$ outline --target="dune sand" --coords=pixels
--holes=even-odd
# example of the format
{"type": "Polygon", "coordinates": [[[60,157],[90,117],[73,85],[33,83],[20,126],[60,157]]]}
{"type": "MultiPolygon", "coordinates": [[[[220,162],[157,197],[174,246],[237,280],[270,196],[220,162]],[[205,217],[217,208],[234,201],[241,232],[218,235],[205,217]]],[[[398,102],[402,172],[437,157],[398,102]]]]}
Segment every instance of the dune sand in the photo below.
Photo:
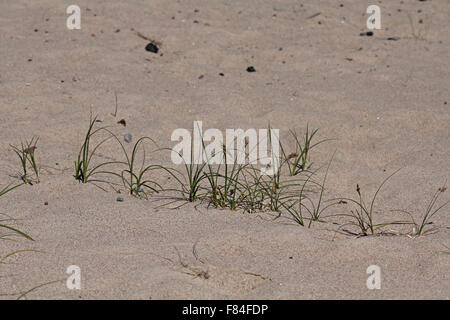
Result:
{"type": "MultiPolygon", "coordinates": [[[[0,256],[21,248],[40,251],[18,253],[0,264],[0,299],[11,299],[40,284],[67,278],[66,270],[71,264],[81,267],[82,290],[68,290],[64,281],[40,287],[26,295],[30,299],[431,299],[450,298],[448,253],[450,217],[448,206],[432,218],[434,233],[419,237],[407,237],[413,226],[389,226],[378,236],[358,237],[342,232],[344,220],[312,223],[311,228],[301,227],[284,215],[275,221],[271,212],[247,212],[215,209],[201,201],[174,209],[164,206],[156,195],[143,200],[127,195],[123,187],[99,183],[82,184],[74,179],[74,163],[89,122],[90,111],[121,137],[129,132],[133,137],[150,136],[162,146],[172,147],[171,134],[177,128],[191,129],[194,120],[202,120],[204,128],[266,128],[268,124],[280,130],[281,139],[292,142],[288,129],[304,132],[307,125],[318,129],[317,139],[333,139],[314,148],[310,156],[314,167],[325,166],[336,149],[326,184],[326,197],[356,197],[356,183],[366,196],[372,195],[387,176],[401,167],[380,192],[374,213],[378,222],[407,218],[389,209],[409,209],[418,221],[435,191],[450,179],[450,92],[450,38],[449,34],[450,4],[447,0],[417,1],[376,1],[381,8],[382,28],[370,36],[360,36],[366,29],[368,1],[333,0],[229,1],[138,1],[76,1],[81,9],[81,30],[66,29],[66,8],[72,2],[49,0],[21,0],[0,2],[0,154],[0,186],[19,182],[20,164],[10,145],[39,135],[36,156],[42,168],[41,183],[22,187],[0,197],[0,211],[18,219],[14,224],[36,240],[1,241],[0,256]],[[369,290],[366,285],[368,265],[381,267],[381,290],[369,290]],[[159,42],[159,53],[144,50],[149,41],[140,36],[159,42]],[[116,94],[118,101],[117,115],[113,117],[116,94]],[[116,123],[125,118],[127,127],[116,123]],[[251,65],[257,72],[245,71],[251,65]]],[[[104,160],[121,156],[114,144],[106,144],[100,153],[104,160]]],[[[167,152],[152,156],[155,162],[172,165],[167,152]]],[[[329,209],[328,214],[348,213],[349,206],[341,205],[329,209]]],[[[439,204],[449,199],[448,190],[439,198],[439,204]]],[[[161,172],[158,179],[168,179],[161,172]]]]}

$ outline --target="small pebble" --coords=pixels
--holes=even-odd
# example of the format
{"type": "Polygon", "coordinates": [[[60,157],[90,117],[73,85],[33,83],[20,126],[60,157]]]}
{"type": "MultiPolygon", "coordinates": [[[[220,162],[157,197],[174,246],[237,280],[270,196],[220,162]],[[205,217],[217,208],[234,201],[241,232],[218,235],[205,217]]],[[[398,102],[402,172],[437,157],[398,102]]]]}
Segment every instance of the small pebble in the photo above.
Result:
{"type": "Polygon", "coordinates": [[[366,31],[368,32],[364,32],[360,33],[360,36],[373,36],[374,33],[371,31],[366,31]]]}
{"type": "Polygon", "coordinates": [[[391,37],[387,38],[387,40],[395,41],[400,40],[400,37],[391,37]]]}
{"type": "Polygon", "coordinates": [[[124,141],[128,143],[131,143],[132,139],[132,135],[129,133],[128,133],[124,135],[124,141]]]}
{"type": "Polygon", "coordinates": [[[220,76],[224,76],[224,73],[219,73],[220,76]]]}
{"type": "Polygon", "coordinates": [[[153,53],[158,53],[159,49],[155,44],[151,43],[149,43],[145,48],[145,50],[153,53]]]}
{"type": "Polygon", "coordinates": [[[121,197],[117,197],[116,201],[119,202],[124,202],[124,198],[121,197]]]}
{"type": "Polygon", "coordinates": [[[247,72],[256,72],[255,68],[252,66],[248,66],[250,67],[247,67],[246,71],[247,69],[247,72]]]}
{"type": "Polygon", "coordinates": [[[47,200],[45,203],[44,201],[44,205],[47,206],[48,204],[47,200]]]}

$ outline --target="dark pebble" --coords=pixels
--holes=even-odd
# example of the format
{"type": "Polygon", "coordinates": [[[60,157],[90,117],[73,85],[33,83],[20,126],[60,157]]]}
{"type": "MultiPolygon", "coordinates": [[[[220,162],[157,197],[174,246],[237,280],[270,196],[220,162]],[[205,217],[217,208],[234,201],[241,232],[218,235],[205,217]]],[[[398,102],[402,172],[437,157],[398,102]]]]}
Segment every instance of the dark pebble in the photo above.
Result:
{"type": "Polygon", "coordinates": [[[125,199],[121,197],[117,197],[116,201],[119,202],[123,202],[124,200],[125,199]]]}
{"type": "Polygon", "coordinates": [[[48,204],[48,202],[44,202],[44,205],[47,206],[48,204]]]}
{"type": "Polygon", "coordinates": [[[145,50],[153,53],[158,53],[159,49],[155,44],[151,43],[149,43],[145,48],[145,50]]]}
{"type": "Polygon", "coordinates": [[[247,67],[246,71],[247,69],[247,72],[256,72],[255,68],[252,66],[248,66],[250,67],[247,67]]]}
{"type": "Polygon", "coordinates": [[[387,38],[387,40],[395,41],[400,40],[400,37],[391,37],[387,38]]]}
{"type": "Polygon", "coordinates": [[[371,31],[366,31],[368,32],[364,32],[360,33],[360,36],[373,36],[374,33],[371,31]]]}
{"type": "Polygon", "coordinates": [[[224,76],[224,73],[219,73],[220,76],[224,76]]]}

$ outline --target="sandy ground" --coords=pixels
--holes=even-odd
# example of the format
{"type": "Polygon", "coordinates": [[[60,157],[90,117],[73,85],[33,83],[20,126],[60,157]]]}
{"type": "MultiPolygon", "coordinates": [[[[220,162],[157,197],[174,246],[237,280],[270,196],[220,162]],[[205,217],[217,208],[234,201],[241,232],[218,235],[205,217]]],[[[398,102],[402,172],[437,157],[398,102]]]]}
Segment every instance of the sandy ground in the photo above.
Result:
{"type": "MultiPolygon", "coordinates": [[[[319,128],[319,139],[335,138],[315,149],[310,157],[315,166],[325,165],[336,149],[327,184],[327,197],[354,197],[356,183],[369,196],[389,174],[402,167],[383,189],[377,202],[376,212],[400,208],[413,211],[418,220],[435,190],[450,180],[450,103],[450,69],[449,2],[445,0],[375,1],[382,9],[382,28],[371,37],[364,36],[369,1],[332,0],[232,1],[193,0],[189,1],[76,1],[81,9],[81,30],[67,30],[65,9],[74,1],[1,0],[0,5],[0,187],[18,181],[19,163],[10,145],[37,134],[40,138],[36,155],[42,167],[41,183],[22,187],[0,198],[0,211],[20,220],[14,224],[30,234],[36,241],[0,242],[0,256],[21,248],[41,251],[17,254],[0,265],[0,298],[11,299],[38,285],[68,277],[66,267],[77,264],[82,270],[82,290],[68,290],[63,282],[46,285],[26,295],[31,299],[330,299],[449,299],[449,255],[441,252],[449,246],[450,221],[449,206],[432,219],[437,232],[413,239],[403,235],[358,238],[336,232],[338,226],[331,223],[315,223],[308,230],[283,218],[272,221],[270,213],[247,213],[213,209],[200,202],[177,209],[159,208],[154,198],[144,200],[121,194],[125,202],[116,202],[118,195],[111,187],[77,183],[73,177],[73,164],[88,124],[90,110],[120,135],[150,136],[164,146],[174,146],[169,137],[175,128],[192,128],[193,120],[202,120],[205,128],[265,128],[269,122],[287,140],[290,128],[302,132],[307,126],[319,128]],[[380,291],[366,289],[366,268],[372,264],[381,267],[382,282],[380,291]],[[144,51],[147,42],[135,32],[161,42],[159,54],[144,51]],[[116,92],[118,97],[118,116],[113,116],[116,92]],[[247,73],[246,67],[253,65],[257,72],[247,73]],[[124,117],[127,128],[115,123],[124,117]],[[395,42],[387,37],[400,37],[395,42]]],[[[113,157],[118,153],[108,145],[101,153],[113,157]]],[[[170,165],[168,155],[158,155],[156,161],[170,165]]],[[[346,207],[334,207],[334,213],[345,213],[346,207]]],[[[447,190],[439,201],[450,198],[447,190]]]]}

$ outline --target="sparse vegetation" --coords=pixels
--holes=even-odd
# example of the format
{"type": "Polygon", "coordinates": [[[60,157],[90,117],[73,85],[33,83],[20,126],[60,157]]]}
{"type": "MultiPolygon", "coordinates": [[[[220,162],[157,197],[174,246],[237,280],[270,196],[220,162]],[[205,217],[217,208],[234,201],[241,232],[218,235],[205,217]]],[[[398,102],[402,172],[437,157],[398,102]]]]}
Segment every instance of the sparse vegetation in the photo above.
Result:
{"type": "MultiPolygon", "coordinates": [[[[94,128],[95,124],[97,121],[97,117],[91,118],[88,130],[85,136],[84,141],[80,149],[77,160],[75,162],[75,173],[74,177],[78,180],[83,183],[87,183],[92,176],[99,173],[106,173],[103,171],[98,170],[106,165],[122,163],[119,161],[112,161],[104,162],[94,165],[91,164],[92,159],[99,147],[109,140],[116,137],[110,133],[111,132],[105,128],[107,127],[94,128]],[[91,139],[100,132],[107,132],[108,134],[106,138],[104,138],[99,142],[91,149],[91,139]]],[[[105,172],[110,173],[112,172],[105,172]]]]}
{"type": "Polygon", "coordinates": [[[420,223],[417,223],[414,218],[413,214],[408,211],[404,210],[392,210],[407,214],[411,218],[411,222],[414,226],[412,236],[419,236],[424,235],[437,229],[435,228],[427,228],[427,226],[431,224],[431,218],[436,214],[442,209],[450,203],[450,201],[445,202],[436,208],[436,204],[441,194],[446,191],[447,188],[445,186],[441,187],[435,192],[426,208],[421,220],[420,223]]]}
{"type": "Polygon", "coordinates": [[[19,158],[21,165],[23,173],[22,178],[25,184],[29,184],[33,182],[29,176],[28,171],[28,165],[30,165],[34,173],[35,177],[35,182],[40,183],[39,172],[39,168],[37,164],[35,156],[35,152],[37,148],[37,143],[39,139],[38,137],[33,137],[30,141],[26,141],[21,143],[20,147],[15,147],[17,146],[10,145],[19,158]]]}
{"type": "Polygon", "coordinates": [[[120,176],[126,188],[129,190],[130,194],[138,197],[142,196],[146,196],[146,189],[157,193],[163,188],[156,182],[147,178],[146,179],[146,174],[154,170],[160,169],[160,166],[155,164],[149,165],[146,164],[146,155],[144,143],[147,140],[156,144],[150,137],[143,137],[138,139],[134,146],[130,156],[129,156],[120,140],[117,139],[121,146],[126,157],[126,162],[122,162],[126,165],[126,169],[121,172],[120,176]],[[141,166],[137,170],[137,154],[141,145],[142,147],[142,161],[141,166]]]}
{"type": "MultiPolygon", "coordinates": [[[[433,209],[441,190],[434,195],[420,223],[416,223],[409,212],[403,211],[411,216],[411,221],[398,220],[378,223],[374,216],[376,199],[383,186],[397,171],[386,178],[378,188],[368,204],[364,199],[359,184],[356,188],[357,198],[345,198],[325,199],[325,185],[334,154],[327,165],[321,182],[314,180],[320,168],[311,170],[310,153],[313,148],[328,139],[312,142],[319,129],[311,130],[307,127],[302,142],[294,130],[289,130],[296,144],[291,154],[280,142],[281,160],[272,162],[277,165],[277,169],[273,175],[261,175],[260,169],[251,164],[239,164],[236,155],[230,164],[227,147],[223,145],[222,154],[223,160],[222,164],[212,164],[209,158],[197,164],[194,160],[194,144],[191,140],[190,161],[185,161],[182,155],[178,154],[183,160],[184,170],[156,164],[146,164],[145,149],[143,145],[145,140],[157,144],[149,137],[140,138],[136,143],[130,155],[115,134],[105,127],[94,129],[96,118],[90,120],[90,125],[75,165],[77,179],[86,183],[92,175],[99,173],[111,174],[120,178],[131,195],[139,197],[147,194],[146,189],[153,193],[168,191],[180,192],[185,203],[205,200],[217,208],[241,209],[247,212],[263,211],[267,210],[279,213],[278,217],[286,215],[303,227],[307,219],[309,228],[314,221],[327,222],[328,218],[339,217],[351,218],[349,222],[340,225],[340,229],[348,225],[357,227],[359,236],[374,235],[378,230],[389,225],[402,224],[414,224],[417,235],[427,234],[430,230],[425,230],[431,218],[449,202],[433,209]],[[112,138],[118,141],[125,155],[126,161],[112,161],[100,163],[95,166],[89,165],[98,147],[112,138]],[[165,188],[155,181],[146,177],[146,174],[154,170],[163,170],[174,179],[179,188],[165,188]],[[331,214],[325,215],[325,211],[336,205],[349,203],[355,206],[349,213],[331,214]],[[98,170],[108,164],[124,164],[126,168],[118,172],[98,170]],[[102,130],[108,135],[91,149],[91,137],[102,130]],[[137,166],[137,155],[142,146],[142,164],[137,166]]],[[[203,142],[201,152],[205,155],[205,146],[203,142]]],[[[165,206],[181,200],[179,197],[165,206]]],[[[174,151],[168,148],[158,149],[174,151]]],[[[269,140],[271,138],[269,125],[269,140]]]]}

